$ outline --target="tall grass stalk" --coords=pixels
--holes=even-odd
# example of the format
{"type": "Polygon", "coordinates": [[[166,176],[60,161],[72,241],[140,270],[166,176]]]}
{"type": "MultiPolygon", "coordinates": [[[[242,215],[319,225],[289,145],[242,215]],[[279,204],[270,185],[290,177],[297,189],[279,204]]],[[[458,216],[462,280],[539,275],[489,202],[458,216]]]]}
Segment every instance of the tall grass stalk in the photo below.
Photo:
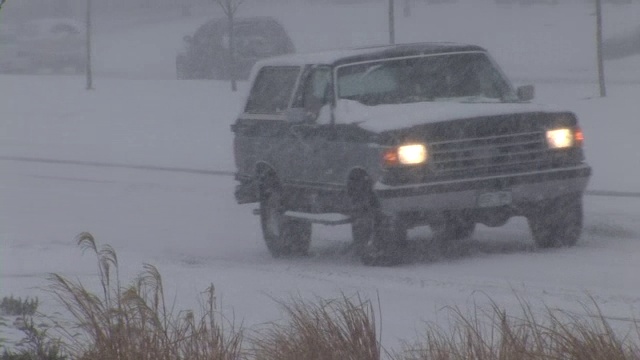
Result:
{"type": "Polygon", "coordinates": [[[406,342],[402,351],[393,355],[395,360],[555,360],[640,360],[640,350],[638,346],[640,338],[640,326],[635,321],[635,339],[631,336],[633,329],[624,337],[618,336],[594,300],[590,299],[592,306],[581,304],[587,315],[579,315],[546,307],[538,316],[529,303],[518,297],[521,310],[519,316],[511,316],[493,301],[487,310],[475,305],[471,313],[465,313],[456,307],[446,308],[452,316],[449,329],[445,329],[434,324],[428,324],[425,332],[421,339],[410,344],[406,342]]]}
{"type": "Polygon", "coordinates": [[[92,234],[82,233],[77,238],[77,243],[84,251],[89,250],[94,253],[97,260],[101,292],[98,296],[78,281],[72,281],[58,274],[49,275],[50,291],[70,314],[78,333],[68,332],[67,340],[70,344],[74,359],[111,360],[175,360],[179,359],[208,360],[235,360],[240,358],[243,338],[241,329],[236,330],[232,323],[227,329],[223,325],[226,321],[216,309],[214,287],[210,287],[201,310],[202,314],[198,316],[192,311],[182,311],[175,313],[167,308],[161,274],[156,267],[145,263],[142,271],[132,284],[125,287],[120,284],[116,252],[109,246],[98,247],[92,234]]]}
{"type": "Polygon", "coordinates": [[[376,334],[375,316],[371,302],[363,300],[358,296],[354,298],[349,298],[343,294],[342,298],[331,300],[318,299],[314,302],[307,302],[300,298],[294,298],[287,302],[279,302],[284,311],[286,318],[285,322],[268,324],[265,329],[260,329],[252,340],[254,359],[261,360],[380,360],[381,350],[376,334]]]}

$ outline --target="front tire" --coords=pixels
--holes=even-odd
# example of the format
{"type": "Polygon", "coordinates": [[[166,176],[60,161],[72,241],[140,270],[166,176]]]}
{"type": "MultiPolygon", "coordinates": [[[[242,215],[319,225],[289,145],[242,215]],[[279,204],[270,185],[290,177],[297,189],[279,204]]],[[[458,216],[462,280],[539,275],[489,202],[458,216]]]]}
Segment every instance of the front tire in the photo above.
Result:
{"type": "Polygon", "coordinates": [[[574,246],[580,237],[583,225],[583,213],[582,194],[565,196],[546,202],[539,204],[535,207],[533,212],[527,216],[527,218],[532,235],[537,246],[541,248],[554,248],[566,246],[574,246]]]}
{"type": "Polygon", "coordinates": [[[312,230],[312,225],[309,221],[298,219],[289,218],[284,215],[285,209],[283,203],[281,188],[274,181],[270,181],[270,184],[266,184],[261,191],[260,208],[260,217],[263,237],[269,251],[274,258],[294,256],[302,256],[307,255],[309,250],[312,230]]]}
{"type": "Polygon", "coordinates": [[[351,226],[353,246],[357,255],[361,257],[365,248],[372,237],[374,227],[375,211],[375,198],[366,177],[360,181],[352,184],[350,193],[351,203],[351,213],[352,221],[351,226]]]}
{"type": "Polygon", "coordinates": [[[371,187],[371,183],[367,175],[361,175],[360,178],[354,179],[350,182],[348,190],[351,201],[352,232],[353,246],[362,263],[369,266],[392,266],[401,263],[408,247],[407,236],[407,226],[396,216],[383,214],[378,207],[376,199],[371,187]]]}
{"type": "Polygon", "coordinates": [[[360,255],[363,264],[369,266],[393,266],[401,264],[406,254],[408,246],[407,235],[407,229],[404,223],[396,216],[383,214],[378,211],[373,211],[369,220],[371,227],[368,232],[368,240],[364,245],[360,255]]]}

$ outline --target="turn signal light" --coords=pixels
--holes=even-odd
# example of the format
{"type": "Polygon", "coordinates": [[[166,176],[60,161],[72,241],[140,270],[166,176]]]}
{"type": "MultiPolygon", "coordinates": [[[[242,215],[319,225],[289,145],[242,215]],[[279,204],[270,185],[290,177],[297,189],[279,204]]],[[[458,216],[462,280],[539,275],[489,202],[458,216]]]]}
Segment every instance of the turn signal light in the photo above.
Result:
{"type": "Polygon", "coordinates": [[[574,132],[574,136],[576,144],[576,145],[581,146],[584,142],[584,135],[583,131],[579,128],[576,128],[574,132]]]}

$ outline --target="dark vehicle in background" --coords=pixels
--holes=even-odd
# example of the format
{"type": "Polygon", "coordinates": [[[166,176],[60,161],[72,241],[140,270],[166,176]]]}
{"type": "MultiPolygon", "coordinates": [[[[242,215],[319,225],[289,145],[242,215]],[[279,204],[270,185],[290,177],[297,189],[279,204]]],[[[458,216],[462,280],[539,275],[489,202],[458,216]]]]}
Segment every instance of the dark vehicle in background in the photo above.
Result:
{"type": "Polygon", "coordinates": [[[269,17],[234,18],[234,34],[235,49],[233,65],[229,63],[229,46],[228,19],[217,19],[211,20],[199,27],[192,36],[185,36],[184,39],[186,47],[185,51],[178,54],[176,58],[177,79],[230,79],[233,70],[237,79],[244,79],[248,78],[251,68],[258,60],[269,57],[291,53],[295,51],[293,43],[282,25],[276,19],[269,17]]]}
{"type": "Polygon", "coordinates": [[[16,73],[36,73],[44,71],[50,71],[54,73],[82,72],[85,68],[86,61],[85,42],[85,34],[83,25],[75,20],[66,18],[50,18],[27,21],[11,27],[9,31],[4,31],[0,37],[2,44],[2,51],[0,59],[0,71],[16,73]]]}
{"type": "Polygon", "coordinates": [[[486,50],[478,46],[447,43],[416,43],[270,58],[257,64],[245,107],[233,125],[237,188],[235,194],[238,203],[257,203],[265,242],[272,256],[305,255],[309,248],[313,223],[334,225],[351,223],[354,248],[366,265],[391,265],[399,263],[409,251],[407,229],[428,224],[435,240],[444,244],[472,236],[477,223],[492,227],[502,226],[513,216],[527,217],[534,242],[541,248],[573,246],[580,237],[583,220],[582,197],[592,170],[584,159],[582,146],[584,138],[576,116],[572,112],[529,103],[534,94],[533,86],[513,87],[486,50]]]}

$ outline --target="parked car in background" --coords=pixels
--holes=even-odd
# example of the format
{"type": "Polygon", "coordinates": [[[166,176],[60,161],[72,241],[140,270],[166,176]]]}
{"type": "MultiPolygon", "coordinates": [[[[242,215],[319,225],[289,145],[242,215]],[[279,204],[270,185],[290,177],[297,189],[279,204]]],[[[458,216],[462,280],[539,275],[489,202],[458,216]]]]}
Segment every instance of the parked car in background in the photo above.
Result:
{"type": "Polygon", "coordinates": [[[186,49],[176,56],[176,70],[178,79],[230,79],[233,71],[237,79],[244,79],[248,78],[251,68],[258,60],[273,56],[291,53],[295,51],[293,43],[282,25],[276,19],[269,17],[234,18],[234,36],[235,48],[233,68],[229,61],[229,28],[227,19],[217,19],[211,20],[199,27],[193,35],[184,36],[186,49]]]}
{"type": "Polygon", "coordinates": [[[238,203],[258,203],[264,241],[274,257],[306,254],[309,248],[313,223],[336,225],[351,223],[354,248],[366,265],[396,265],[408,251],[407,229],[423,225],[429,225],[436,240],[445,244],[471,236],[477,223],[492,227],[502,226],[513,216],[527,217],[534,242],[541,248],[572,246],[579,240],[583,221],[582,197],[592,170],[585,161],[582,146],[584,137],[574,113],[529,103],[534,94],[533,86],[513,87],[485,49],[471,45],[444,43],[417,43],[278,57],[258,62],[244,109],[233,125],[237,188],[235,194],[238,203]]]}
{"type": "Polygon", "coordinates": [[[5,72],[33,72],[50,71],[55,73],[68,72],[82,72],[85,68],[86,60],[84,28],[82,24],[72,19],[62,18],[52,18],[27,21],[15,26],[2,36],[3,46],[3,52],[0,61],[0,69],[5,72]]]}

